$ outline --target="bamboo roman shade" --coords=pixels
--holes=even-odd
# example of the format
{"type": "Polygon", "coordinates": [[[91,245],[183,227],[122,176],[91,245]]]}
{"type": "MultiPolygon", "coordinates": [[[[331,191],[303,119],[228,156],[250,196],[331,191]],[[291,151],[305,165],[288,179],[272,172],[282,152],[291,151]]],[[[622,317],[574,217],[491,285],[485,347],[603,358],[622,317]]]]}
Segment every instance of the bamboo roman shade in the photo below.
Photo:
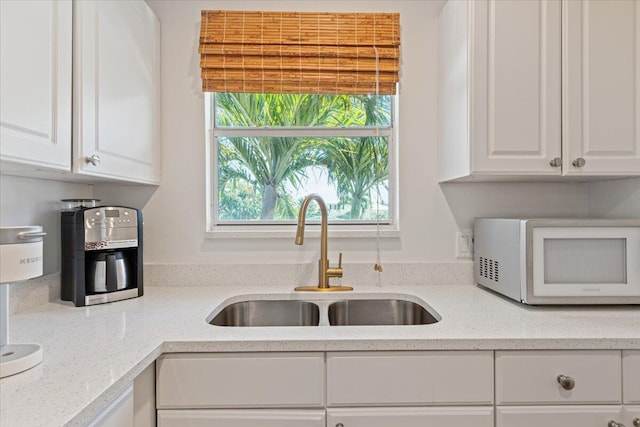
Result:
{"type": "Polygon", "coordinates": [[[209,92],[300,93],[345,94],[395,94],[399,75],[399,50],[400,40],[399,13],[331,13],[230,11],[202,10],[202,16],[199,48],[203,91],[209,92]]]}

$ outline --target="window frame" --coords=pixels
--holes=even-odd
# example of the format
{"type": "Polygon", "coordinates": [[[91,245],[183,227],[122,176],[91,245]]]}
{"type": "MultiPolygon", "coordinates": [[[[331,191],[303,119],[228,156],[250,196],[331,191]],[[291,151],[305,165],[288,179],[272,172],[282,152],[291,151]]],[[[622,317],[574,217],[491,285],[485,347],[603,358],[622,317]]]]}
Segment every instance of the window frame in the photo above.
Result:
{"type": "MultiPolygon", "coordinates": [[[[254,237],[254,232],[264,232],[264,237],[288,236],[296,230],[291,227],[297,221],[288,220],[220,221],[217,216],[219,200],[218,193],[218,138],[250,136],[262,137],[277,136],[306,137],[363,137],[372,136],[387,137],[388,145],[388,219],[380,221],[372,220],[328,220],[332,230],[337,230],[340,235],[351,236],[372,237],[378,234],[382,237],[396,236],[398,231],[398,193],[397,164],[397,141],[398,95],[392,95],[390,126],[371,126],[334,128],[312,127],[258,127],[254,128],[238,127],[215,127],[215,93],[204,93],[206,138],[206,226],[209,237],[215,237],[219,234],[235,237],[254,237]]],[[[319,221],[308,220],[309,224],[319,223],[319,221]]]]}

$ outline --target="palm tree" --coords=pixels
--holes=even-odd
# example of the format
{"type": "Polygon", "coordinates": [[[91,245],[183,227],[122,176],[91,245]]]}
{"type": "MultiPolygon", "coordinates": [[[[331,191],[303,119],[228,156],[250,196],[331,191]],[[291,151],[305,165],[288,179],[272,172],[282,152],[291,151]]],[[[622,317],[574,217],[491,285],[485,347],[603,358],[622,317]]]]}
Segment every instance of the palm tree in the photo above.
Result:
{"type": "Polygon", "coordinates": [[[383,138],[373,137],[334,139],[327,144],[328,148],[325,155],[320,159],[326,164],[329,171],[329,181],[336,186],[341,203],[350,205],[349,219],[362,219],[367,209],[371,207],[372,192],[376,190],[380,184],[385,182],[388,177],[388,144],[383,138]]]}
{"type": "MultiPolygon", "coordinates": [[[[385,183],[388,178],[388,142],[386,138],[378,137],[363,137],[354,139],[350,138],[337,138],[327,143],[325,153],[321,157],[321,161],[326,164],[329,172],[329,181],[336,185],[341,203],[349,204],[351,208],[348,217],[352,219],[361,219],[370,205],[373,190],[378,190],[378,186],[385,183]]],[[[390,97],[382,97],[366,95],[357,97],[364,112],[364,126],[386,125],[390,121],[389,112],[390,97]]]]}
{"type": "MultiPolygon", "coordinates": [[[[286,182],[296,186],[306,177],[304,169],[316,163],[317,146],[312,139],[296,137],[229,137],[219,139],[219,155],[226,160],[220,163],[220,175],[221,189],[231,180],[244,180],[253,184],[262,195],[262,205],[260,219],[265,220],[273,219],[275,211],[286,212],[294,211],[290,206],[283,205],[292,198],[282,196],[286,182]],[[282,205],[277,209],[278,202],[282,205]]],[[[349,102],[348,97],[325,96],[298,94],[262,94],[218,93],[216,97],[216,126],[266,127],[304,127],[325,125],[341,120],[340,115],[345,109],[345,103],[349,102]]]]}

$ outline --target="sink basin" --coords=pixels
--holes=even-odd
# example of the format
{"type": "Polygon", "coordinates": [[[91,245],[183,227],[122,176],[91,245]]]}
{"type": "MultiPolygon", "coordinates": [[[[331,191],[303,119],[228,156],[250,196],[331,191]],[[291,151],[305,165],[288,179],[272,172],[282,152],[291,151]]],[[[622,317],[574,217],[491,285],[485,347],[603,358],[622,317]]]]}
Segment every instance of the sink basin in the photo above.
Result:
{"type": "Polygon", "coordinates": [[[317,326],[319,323],[319,307],[311,302],[291,300],[254,300],[250,301],[238,302],[224,307],[209,323],[218,326],[245,326],[250,327],[279,326],[317,326]]]}
{"type": "Polygon", "coordinates": [[[420,305],[411,301],[394,299],[355,299],[335,302],[329,306],[328,310],[329,324],[337,326],[364,325],[419,325],[432,324],[440,321],[420,305]]]}

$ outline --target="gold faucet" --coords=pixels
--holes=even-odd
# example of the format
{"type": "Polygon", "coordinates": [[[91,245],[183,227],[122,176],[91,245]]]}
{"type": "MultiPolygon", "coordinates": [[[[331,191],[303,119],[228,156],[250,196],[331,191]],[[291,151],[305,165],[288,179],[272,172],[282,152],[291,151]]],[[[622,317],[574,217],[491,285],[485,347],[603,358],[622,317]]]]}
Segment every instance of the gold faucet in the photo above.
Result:
{"type": "Polygon", "coordinates": [[[348,286],[337,286],[331,287],[328,280],[333,277],[340,278],[343,276],[342,262],[342,252],[339,256],[339,264],[337,268],[330,268],[330,264],[327,256],[328,226],[327,210],[324,200],[317,194],[312,193],[305,198],[302,204],[299,212],[297,230],[295,244],[302,245],[304,239],[305,221],[307,209],[309,204],[312,200],[316,201],[320,208],[321,214],[321,257],[319,261],[319,281],[317,286],[302,286],[294,288],[297,291],[321,291],[325,292],[332,291],[349,291],[354,289],[348,286]]]}

